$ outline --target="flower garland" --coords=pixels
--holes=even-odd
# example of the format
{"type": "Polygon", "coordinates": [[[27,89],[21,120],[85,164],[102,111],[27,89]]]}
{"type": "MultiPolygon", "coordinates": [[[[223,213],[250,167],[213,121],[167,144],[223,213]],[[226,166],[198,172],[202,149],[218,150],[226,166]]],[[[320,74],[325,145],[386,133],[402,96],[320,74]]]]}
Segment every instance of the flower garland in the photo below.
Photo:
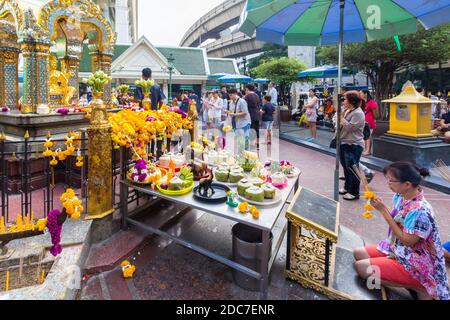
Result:
{"type": "Polygon", "coordinates": [[[66,191],[60,198],[63,207],[72,220],[76,220],[80,218],[81,214],[84,210],[84,208],[82,204],[82,202],[75,194],[74,190],[69,188],[66,191]]]}
{"type": "Polygon", "coordinates": [[[177,112],[171,111],[169,106],[164,106],[159,110],[134,110],[130,109],[124,110],[110,116],[109,121],[112,125],[112,139],[115,149],[122,147],[133,147],[135,150],[134,160],[145,159],[152,156],[147,150],[147,144],[156,139],[161,141],[164,139],[171,139],[173,134],[178,130],[188,128],[191,124],[191,120],[187,117],[183,118],[183,114],[177,112]]]}
{"type": "Polygon", "coordinates": [[[59,161],[63,161],[74,154],[76,149],[78,149],[77,156],[77,164],[76,162],[77,167],[82,167],[83,165],[80,147],[81,147],[81,143],[79,140],[81,135],[72,131],[66,137],[65,146],[66,144],[66,150],[63,150],[60,148],[54,151],[50,150],[56,145],[52,140],[50,132],[48,135],[44,144],[45,150],[42,155],[47,158],[53,158],[50,162],[50,166],[54,167],[58,165],[59,161]]]}
{"type": "Polygon", "coordinates": [[[58,218],[62,213],[58,210],[53,210],[48,214],[47,221],[47,229],[48,229],[51,236],[51,240],[53,245],[51,249],[50,250],[51,254],[56,257],[57,256],[62,253],[62,248],[60,244],[61,240],[62,227],[63,226],[58,224],[58,218]]]}
{"type": "Polygon", "coordinates": [[[364,206],[364,208],[365,212],[361,215],[365,218],[368,219],[372,219],[374,216],[373,212],[375,209],[371,203],[376,198],[376,194],[373,192],[369,190],[366,190],[364,194],[364,198],[368,200],[364,206]]]}

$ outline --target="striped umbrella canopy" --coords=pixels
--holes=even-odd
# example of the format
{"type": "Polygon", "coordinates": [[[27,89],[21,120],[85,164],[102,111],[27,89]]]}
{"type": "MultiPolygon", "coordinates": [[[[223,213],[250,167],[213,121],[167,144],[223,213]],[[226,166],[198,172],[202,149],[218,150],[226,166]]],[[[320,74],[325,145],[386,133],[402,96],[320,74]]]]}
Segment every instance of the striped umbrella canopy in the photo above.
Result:
{"type": "MultiPolygon", "coordinates": [[[[305,78],[309,77],[316,78],[337,78],[339,73],[339,66],[326,65],[320,67],[309,69],[298,73],[298,77],[301,78],[305,78]]],[[[347,68],[342,68],[343,75],[351,75],[353,74],[351,70],[347,68]]]]}
{"type": "MultiPolygon", "coordinates": [[[[256,38],[262,41],[284,45],[301,46],[315,46],[339,44],[338,86],[337,91],[341,93],[344,43],[350,43],[376,40],[399,36],[417,31],[419,22],[427,29],[450,22],[450,0],[247,0],[246,6],[241,16],[240,30],[252,38],[256,31],[256,38]]],[[[341,108],[337,107],[337,138],[334,199],[339,202],[340,132],[341,108]]]]}
{"type": "Polygon", "coordinates": [[[253,79],[251,77],[239,74],[230,74],[232,75],[227,75],[218,79],[217,82],[220,83],[248,83],[253,82],[253,79]]]}
{"type": "Polygon", "coordinates": [[[270,82],[270,80],[268,79],[255,79],[254,82],[258,84],[266,84],[270,82]]]}
{"type": "Polygon", "coordinates": [[[228,75],[227,73],[215,73],[217,74],[212,74],[208,75],[208,78],[211,79],[218,79],[228,75]]]}
{"type": "Polygon", "coordinates": [[[255,31],[258,40],[285,45],[310,46],[330,45],[339,43],[340,9],[340,3],[344,3],[343,43],[350,43],[377,40],[410,33],[417,32],[418,22],[427,29],[450,22],[450,0],[312,0],[248,0],[246,8],[242,16],[240,30],[252,37],[255,31]]]}

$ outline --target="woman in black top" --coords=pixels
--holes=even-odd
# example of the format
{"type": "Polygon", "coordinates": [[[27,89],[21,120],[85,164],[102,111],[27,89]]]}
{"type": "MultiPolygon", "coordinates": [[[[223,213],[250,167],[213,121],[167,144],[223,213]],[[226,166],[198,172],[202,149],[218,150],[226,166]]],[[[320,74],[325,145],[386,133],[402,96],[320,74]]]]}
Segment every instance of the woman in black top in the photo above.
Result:
{"type": "Polygon", "coordinates": [[[273,114],[275,113],[275,109],[274,105],[270,102],[271,100],[271,96],[265,96],[263,99],[263,104],[261,112],[262,114],[262,125],[263,129],[266,129],[266,139],[267,145],[271,145],[271,141],[273,124],[273,114]]]}

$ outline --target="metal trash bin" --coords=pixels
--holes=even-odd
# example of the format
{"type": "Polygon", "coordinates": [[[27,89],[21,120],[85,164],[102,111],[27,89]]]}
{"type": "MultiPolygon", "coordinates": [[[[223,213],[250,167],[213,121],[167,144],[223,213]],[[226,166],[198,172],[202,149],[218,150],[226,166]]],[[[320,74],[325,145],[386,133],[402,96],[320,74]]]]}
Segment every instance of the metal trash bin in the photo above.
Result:
{"type": "MultiPolygon", "coordinates": [[[[261,258],[263,253],[262,238],[262,231],[258,229],[247,226],[243,224],[236,224],[232,229],[233,236],[232,241],[232,260],[257,272],[259,272],[261,263],[261,258]]],[[[260,281],[234,269],[232,272],[235,283],[242,288],[251,291],[260,291],[260,281]]],[[[266,250],[269,250],[269,261],[271,259],[273,235],[270,233],[269,246],[266,250]]]]}

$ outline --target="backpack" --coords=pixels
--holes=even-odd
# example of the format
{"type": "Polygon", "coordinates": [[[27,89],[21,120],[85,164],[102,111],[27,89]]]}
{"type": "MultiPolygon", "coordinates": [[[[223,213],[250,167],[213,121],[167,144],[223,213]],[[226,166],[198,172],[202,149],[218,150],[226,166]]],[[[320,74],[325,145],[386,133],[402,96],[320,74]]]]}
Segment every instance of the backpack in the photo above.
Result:
{"type": "Polygon", "coordinates": [[[363,132],[364,137],[364,141],[368,141],[370,139],[371,135],[371,129],[369,123],[365,122],[365,124],[363,132]]]}

